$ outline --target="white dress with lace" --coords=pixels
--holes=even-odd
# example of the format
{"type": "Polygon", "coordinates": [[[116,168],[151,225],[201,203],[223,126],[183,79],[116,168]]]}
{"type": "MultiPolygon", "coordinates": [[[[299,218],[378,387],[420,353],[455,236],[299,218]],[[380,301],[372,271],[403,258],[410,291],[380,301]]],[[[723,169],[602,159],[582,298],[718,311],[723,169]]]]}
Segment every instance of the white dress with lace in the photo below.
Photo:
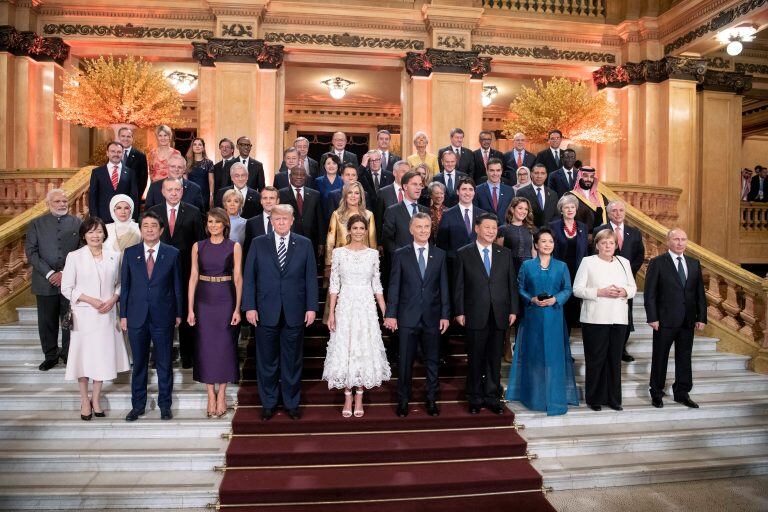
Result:
{"type": "Polygon", "coordinates": [[[335,312],[336,330],[330,335],[324,366],[323,379],[328,382],[329,389],[334,388],[339,389],[357,387],[372,388],[391,378],[391,370],[386,355],[381,333],[374,294],[382,294],[382,286],[380,280],[379,255],[377,250],[368,248],[356,251],[344,247],[333,249],[329,292],[338,294],[335,312]]]}

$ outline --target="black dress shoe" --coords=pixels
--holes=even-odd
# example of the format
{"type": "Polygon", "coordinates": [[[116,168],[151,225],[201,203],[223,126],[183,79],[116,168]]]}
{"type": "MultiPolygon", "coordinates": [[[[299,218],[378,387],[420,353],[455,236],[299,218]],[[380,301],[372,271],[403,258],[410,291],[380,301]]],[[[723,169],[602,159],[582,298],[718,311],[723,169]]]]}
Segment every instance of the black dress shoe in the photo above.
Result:
{"type": "Polygon", "coordinates": [[[622,355],[621,358],[623,362],[631,362],[635,361],[635,358],[631,355],[625,351],[622,355]]]}
{"type": "Polygon", "coordinates": [[[161,420],[171,420],[173,417],[173,415],[170,408],[161,408],[161,420]]]}
{"type": "Polygon", "coordinates": [[[663,401],[661,397],[652,397],[652,403],[653,407],[658,408],[663,408],[663,401]]]}
{"type": "Polygon", "coordinates": [[[469,413],[475,415],[475,414],[479,414],[481,410],[481,407],[478,405],[470,405],[468,411],[469,409],[469,413]]]}
{"type": "Polygon", "coordinates": [[[505,407],[500,403],[495,403],[497,404],[492,404],[486,405],[486,408],[493,413],[499,415],[503,415],[505,412],[505,407]]]}
{"type": "Polygon", "coordinates": [[[58,358],[56,359],[47,359],[40,364],[39,366],[39,370],[42,371],[47,371],[55,367],[58,363],[58,358]]]}
{"type": "Polygon", "coordinates": [[[608,407],[613,410],[618,411],[623,411],[623,407],[620,405],[613,405],[609,404],[608,407]]]}
{"type": "Polygon", "coordinates": [[[408,402],[399,402],[396,411],[397,416],[402,418],[403,417],[407,417],[409,413],[408,402]]]}
{"type": "Polygon", "coordinates": [[[427,400],[425,403],[426,411],[428,415],[435,417],[435,416],[439,416],[440,413],[439,408],[435,400],[427,400]]]}
{"type": "Polygon", "coordinates": [[[675,399],[675,402],[679,403],[687,407],[692,408],[699,408],[699,405],[689,397],[684,397],[686,398],[679,399],[675,399]]]}
{"type": "Polygon", "coordinates": [[[263,421],[267,421],[271,419],[276,413],[276,409],[274,408],[264,408],[262,411],[262,419],[263,421]]]}
{"type": "Polygon", "coordinates": [[[126,415],[125,420],[131,422],[138,420],[139,417],[144,415],[146,411],[137,409],[133,409],[126,415]]]}
{"type": "Polygon", "coordinates": [[[594,411],[601,411],[602,409],[601,405],[589,405],[590,409],[591,409],[594,411]]]}
{"type": "Polygon", "coordinates": [[[298,408],[294,408],[296,409],[291,409],[287,410],[287,413],[290,419],[295,420],[299,420],[301,416],[300,409],[298,408]]]}

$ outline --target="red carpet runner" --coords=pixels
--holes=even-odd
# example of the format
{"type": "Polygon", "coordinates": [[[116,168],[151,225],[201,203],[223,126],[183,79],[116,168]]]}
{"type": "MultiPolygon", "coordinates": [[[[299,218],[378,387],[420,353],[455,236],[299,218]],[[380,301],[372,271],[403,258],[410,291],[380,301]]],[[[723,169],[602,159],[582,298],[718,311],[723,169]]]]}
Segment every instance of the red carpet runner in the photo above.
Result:
{"type": "Polygon", "coordinates": [[[554,511],[541,492],[542,478],[526,458],[526,444],[513,427],[513,413],[498,416],[484,410],[478,415],[469,415],[464,397],[465,365],[463,339],[452,340],[448,364],[441,369],[440,417],[428,417],[420,401],[424,395],[423,367],[416,368],[411,411],[407,418],[396,417],[396,380],[368,393],[364,418],[345,418],[341,417],[342,391],[328,391],[326,382],[320,381],[328,330],[315,326],[307,331],[302,392],[302,418],[294,422],[281,412],[269,421],[262,421],[253,359],[246,360],[238,399],[239,405],[232,422],[233,436],[227,451],[227,469],[219,491],[221,509],[232,512],[263,510],[274,512],[387,512],[554,511]]]}

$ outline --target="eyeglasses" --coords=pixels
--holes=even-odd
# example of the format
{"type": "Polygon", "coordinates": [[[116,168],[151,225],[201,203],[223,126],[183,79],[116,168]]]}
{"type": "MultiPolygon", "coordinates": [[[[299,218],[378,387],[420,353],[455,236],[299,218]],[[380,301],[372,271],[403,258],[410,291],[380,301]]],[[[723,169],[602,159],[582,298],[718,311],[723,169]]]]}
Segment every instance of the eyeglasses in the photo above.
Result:
{"type": "Polygon", "coordinates": [[[482,138],[481,137],[480,142],[492,142],[492,139],[490,138],[482,138]]]}
{"type": "Polygon", "coordinates": [[[383,161],[379,158],[380,159],[369,159],[369,162],[379,162],[383,161]]]}
{"type": "Polygon", "coordinates": [[[238,146],[245,147],[252,147],[252,144],[246,143],[239,143],[238,146]]]}

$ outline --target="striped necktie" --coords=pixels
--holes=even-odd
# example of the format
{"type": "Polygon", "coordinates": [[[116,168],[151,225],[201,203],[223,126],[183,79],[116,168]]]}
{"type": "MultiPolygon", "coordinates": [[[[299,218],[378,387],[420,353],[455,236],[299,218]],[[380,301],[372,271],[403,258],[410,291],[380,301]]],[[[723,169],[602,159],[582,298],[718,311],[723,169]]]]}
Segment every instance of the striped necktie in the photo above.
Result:
{"type": "Polygon", "coordinates": [[[285,237],[280,237],[280,242],[278,248],[278,259],[281,270],[281,272],[285,270],[287,252],[285,242],[285,237]]]}

